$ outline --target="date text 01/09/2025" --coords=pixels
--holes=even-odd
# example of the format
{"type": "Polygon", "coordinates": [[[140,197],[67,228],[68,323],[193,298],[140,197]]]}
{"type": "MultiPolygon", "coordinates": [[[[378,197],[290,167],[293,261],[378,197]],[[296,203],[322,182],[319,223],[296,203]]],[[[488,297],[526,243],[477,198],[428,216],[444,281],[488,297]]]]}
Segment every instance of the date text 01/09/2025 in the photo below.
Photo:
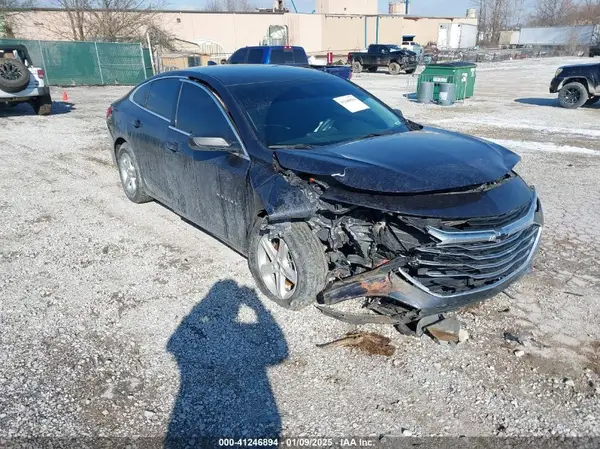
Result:
{"type": "Polygon", "coordinates": [[[280,439],[276,438],[220,438],[218,441],[218,446],[223,447],[280,447],[300,448],[321,447],[330,447],[335,445],[337,447],[372,447],[376,445],[374,439],[362,438],[284,438],[280,439]]]}

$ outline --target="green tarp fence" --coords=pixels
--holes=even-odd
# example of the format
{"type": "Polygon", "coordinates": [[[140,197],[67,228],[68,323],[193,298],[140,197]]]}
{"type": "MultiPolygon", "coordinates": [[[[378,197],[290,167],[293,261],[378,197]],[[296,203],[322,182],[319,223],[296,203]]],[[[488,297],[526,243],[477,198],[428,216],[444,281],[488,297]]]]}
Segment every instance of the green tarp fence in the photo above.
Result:
{"type": "Polygon", "coordinates": [[[46,78],[51,85],[63,86],[76,85],[135,85],[152,75],[149,52],[138,43],[77,42],[61,41],[47,41],[12,39],[0,39],[0,45],[21,44],[26,46],[35,65],[45,70],[46,78]]]}

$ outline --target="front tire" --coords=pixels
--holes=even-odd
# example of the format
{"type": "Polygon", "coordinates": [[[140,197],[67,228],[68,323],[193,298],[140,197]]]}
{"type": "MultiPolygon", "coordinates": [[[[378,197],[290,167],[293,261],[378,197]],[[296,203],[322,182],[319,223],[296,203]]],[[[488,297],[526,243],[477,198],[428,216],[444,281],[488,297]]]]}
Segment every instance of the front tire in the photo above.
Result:
{"type": "Polygon", "coordinates": [[[572,109],[578,108],[584,105],[588,100],[589,96],[587,90],[584,85],[578,82],[571,82],[562,87],[559,93],[558,99],[561,106],[565,108],[572,109]]]}
{"type": "Polygon", "coordinates": [[[133,151],[129,144],[125,141],[117,150],[116,159],[122,186],[125,193],[129,200],[138,204],[149,202],[153,199],[144,191],[143,182],[137,161],[133,151]]]}
{"type": "Polygon", "coordinates": [[[391,62],[388,67],[389,73],[393,75],[399,75],[401,71],[401,66],[396,62],[391,62]]]}
{"type": "Polygon", "coordinates": [[[306,223],[300,222],[291,222],[282,227],[282,231],[276,236],[269,235],[269,231],[266,227],[267,218],[259,218],[254,225],[250,235],[248,257],[249,268],[259,288],[267,297],[286,309],[295,310],[300,310],[315,302],[317,296],[325,286],[328,269],[325,255],[322,245],[306,223]]]}

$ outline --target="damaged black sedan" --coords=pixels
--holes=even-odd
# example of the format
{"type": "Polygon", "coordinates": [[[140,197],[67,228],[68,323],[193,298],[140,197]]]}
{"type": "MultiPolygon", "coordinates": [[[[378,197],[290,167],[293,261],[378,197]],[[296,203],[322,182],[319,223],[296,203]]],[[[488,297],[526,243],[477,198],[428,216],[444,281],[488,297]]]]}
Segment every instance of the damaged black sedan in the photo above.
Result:
{"type": "Polygon", "coordinates": [[[137,204],[155,199],[248,257],[249,268],[262,292],[281,306],[297,310],[314,303],[327,314],[346,321],[388,323],[405,330],[421,327],[435,316],[493,297],[528,271],[541,238],[542,209],[534,189],[513,171],[520,157],[495,143],[443,130],[419,126],[351,82],[321,72],[292,67],[235,65],[206,67],[167,73],[147,80],[109,108],[106,116],[114,145],[112,151],[126,195],[137,204]],[[350,314],[337,311],[334,304],[359,298],[366,313],[350,314]]]}

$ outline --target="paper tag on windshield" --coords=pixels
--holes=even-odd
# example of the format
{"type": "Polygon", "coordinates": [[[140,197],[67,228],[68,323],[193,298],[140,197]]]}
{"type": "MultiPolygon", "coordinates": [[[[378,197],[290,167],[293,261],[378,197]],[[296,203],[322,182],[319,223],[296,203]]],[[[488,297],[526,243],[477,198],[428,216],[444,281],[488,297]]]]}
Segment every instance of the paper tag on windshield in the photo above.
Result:
{"type": "Polygon", "coordinates": [[[370,107],[352,95],[346,95],[338,97],[332,99],[349,111],[353,113],[368,109],[370,107]]]}

